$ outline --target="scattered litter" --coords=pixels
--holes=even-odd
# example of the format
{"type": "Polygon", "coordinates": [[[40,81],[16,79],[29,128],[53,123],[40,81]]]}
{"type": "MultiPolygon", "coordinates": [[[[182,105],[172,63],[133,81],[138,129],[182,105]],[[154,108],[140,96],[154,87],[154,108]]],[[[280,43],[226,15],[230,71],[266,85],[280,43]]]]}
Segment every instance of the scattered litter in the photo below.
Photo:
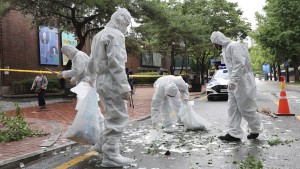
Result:
{"type": "Polygon", "coordinates": [[[165,152],[165,155],[171,155],[170,151],[169,150],[165,152]]]}
{"type": "Polygon", "coordinates": [[[20,162],[19,166],[21,167],[19,168],[24,168],[25,166],[23,162],[20,162]]]}
{"type": "Polygon", "coordinates": [[[278,118],[278,116],[276,114],[271,112],[270,109],[266,108],[261,108],[261,110],[257,111],[260,113],[274,118],[278,118]]]}

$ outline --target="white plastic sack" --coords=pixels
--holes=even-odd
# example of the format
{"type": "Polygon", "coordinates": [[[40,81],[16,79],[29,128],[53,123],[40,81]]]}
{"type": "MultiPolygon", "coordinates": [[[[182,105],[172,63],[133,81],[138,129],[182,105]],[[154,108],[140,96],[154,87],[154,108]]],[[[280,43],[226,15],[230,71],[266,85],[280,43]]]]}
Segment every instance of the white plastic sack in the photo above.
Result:
{"type": "MultiPolygon", "coordinates": [[[[71,126],[68,129],[65,134],[66,138],[79,143],[84,144],[93,145],[101,139],[103,139],[104,125],[104,117],[102,114],[98,105],[98,102],[99,98],[96,92],[95,88],[88,88],[85,86],[82,87],[89,90],[84,92],[82,90],[78,90],[83,92],[77,93],[77,95],[81,100],[77,102],[76,109],[77,107],[78,111],[71,126]],[[82,97],[81,93],[85,95],[85,97],[82,97]]],[[[76,86],[75,88],[80,89],[80,86],[76,86]]]]}
{"type": "MultiPolygon", "coordinates": [[[[77,103],[75,109],[76,110],[78,111],[80,107],[82,107],[83,102],[86,97],[88,93],[92,88],[89,84],[90,83],[84,82],[80,82],[79,84],[69,90],[73,91],[72,92],[77,94],[77,103]]],[[[98,100],[99,102],[99,97],[97,98],[98,100]]]]}
{"type": "Polygon", "coordinates": [[[193,101],[190,101],[186,104],[181,103],[181,107],[179,111],[179,116],[181,119],[181,120],[183,123],[186,130],[201,130],[208,129],[211,125],[209,122],[199,115],[199,113],[195,112],[193,108],[193,101]]]}

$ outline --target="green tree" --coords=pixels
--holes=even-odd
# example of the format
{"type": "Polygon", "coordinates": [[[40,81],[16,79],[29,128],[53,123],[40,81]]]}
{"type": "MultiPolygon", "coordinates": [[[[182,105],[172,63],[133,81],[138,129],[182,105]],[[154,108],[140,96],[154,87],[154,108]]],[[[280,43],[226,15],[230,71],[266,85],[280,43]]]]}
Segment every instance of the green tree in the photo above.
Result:
{"type": "Polygon", "coordinates": [[[0,19],[6,14],[10,7],[9,3],[5,3],[3,1],[0,5],[0,19]]]}
{"type": "Polygon", "coordinates": [[[10,5],[10,9],[19,11],[25,14],[29,14],[33,17],[32,22],[32,26],[36,27],[42,25],[54,26],[60,28],[58,29],[76,33],[79,42],[77,48],[81,50],[85,43],[86,38],[101,30],[106,23],[110,20],[110,16],[115,12],[118,7],[125,7],[130,10],[134,9],[135,5],[129,0],[109,0],[111,1],[103,0],[40,0],[0,0],[10,5]]]}
{"type": "MultiPolygon", "coordinates": [[[[298,68],[300,64],[300,44],[299,40],[300,36],[300,21],[298,15],[300,11],[300,6],[299,1],[295,0],[286,1],[282,0],[267,0],[267,4],[265,8],[265,16],[261,15],[257,15],[258,24],[258,28],[256,32],[254,37],[262,46],[266,48],[270,48],[271,52],[275,56],[275,60],[279,63],[282,63],[290,59],[295,71],[295,81],[299,81],[299,77],[298,68]]],[[[288,73],[287,75],[287,82],[288,80],[288,73]]]]}

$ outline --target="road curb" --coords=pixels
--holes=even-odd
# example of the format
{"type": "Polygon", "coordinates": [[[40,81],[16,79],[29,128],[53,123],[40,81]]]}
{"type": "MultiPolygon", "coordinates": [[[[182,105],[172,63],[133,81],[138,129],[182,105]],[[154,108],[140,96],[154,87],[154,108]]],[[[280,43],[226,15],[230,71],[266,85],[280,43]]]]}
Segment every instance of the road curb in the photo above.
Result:
{"type": "Polygon", "coordinates": [[[68,147],[72,147],[78,144],[78,143],[73,142],[71,143],[67,143],[60,145],[56,146],[58,147],[53,147],[42,150],[40,150],[30,153],[16,157],[6,160],[0,161],[0,168],[3,169],[7,169],[16,168],[20,167],[20,163],[27,164],[40,158],[45,157],[46,157],[53,154],[53,152],[58,151],[66,150],[68,147]]]}
{"type": "MultiPolygon", "coordinates": [[[[0,161],[0,168],[3,169],[19,168],[21,163],[25,164],[25,168],[27,164],[34,161],[39,159],[45,157],[52,155],[55,152],[66,150],[75,146],[79,144],[75,142],[70,142],[72,143],[67,143],[60,145],[44,149],[45,150],[40,150],[30,153],[16,157],[6,160],[0,161]]],[[[132,123],[136,121],[142,121],[151,117],[151,115],[146,115],[141,117],[130,121],[129,123],[132,123]]]]}

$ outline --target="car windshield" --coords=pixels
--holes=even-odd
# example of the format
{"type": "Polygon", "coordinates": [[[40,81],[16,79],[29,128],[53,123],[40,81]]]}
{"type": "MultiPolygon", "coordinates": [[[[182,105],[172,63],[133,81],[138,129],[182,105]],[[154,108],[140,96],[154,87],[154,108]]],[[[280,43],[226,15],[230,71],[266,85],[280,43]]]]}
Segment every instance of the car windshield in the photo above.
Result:
{"type": "Polygon", "coordinates": [[[215,73],[214,78],[229,78],[228,70],[224,69],[223,70],[219,70],[215,73]]]}

